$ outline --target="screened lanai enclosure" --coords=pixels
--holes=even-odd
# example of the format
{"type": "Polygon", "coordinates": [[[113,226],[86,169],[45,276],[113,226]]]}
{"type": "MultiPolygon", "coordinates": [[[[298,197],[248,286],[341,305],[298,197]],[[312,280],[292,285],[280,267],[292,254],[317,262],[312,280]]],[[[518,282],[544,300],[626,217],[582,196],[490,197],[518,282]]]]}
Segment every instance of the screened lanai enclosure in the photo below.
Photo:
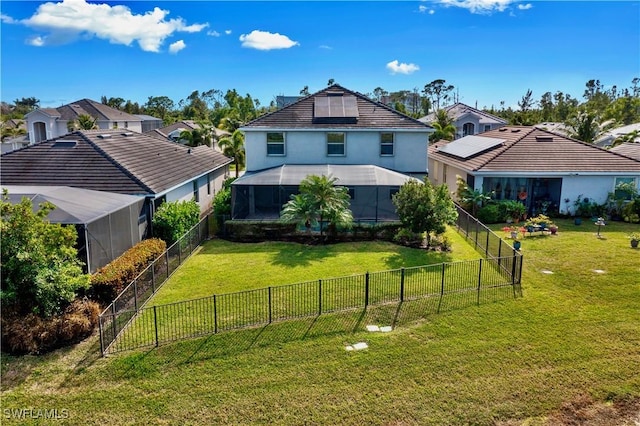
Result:
{"type": "Polygon", "coordinates": [[[347,187],[351,198],[351,209],[355,222],[375,222],[392,221],[398,219],[392,197],[404,183],[415,178],[407,175],[372,165],[285,165],[257,172],[249,172],[232,183],[232,218],[253,220],[270,219],[277,219],[284,204],[290,200],[290,196],[297,193],[300,182],[310,175],[327,176],[337,178],[336,184],[347,187]]]}
{"type": "Polygon", "coordinates": [[[515,200],[524,204],[529,215],[558,213],[561,205],[560,200],[562,185],[562,178],[537,178],[515,177],[485,177],[483,180],[483,192],[488,193],[492,193],[495,200],[515,200]]]}
{"type": "Polygon", "coordinates": [[[143,238],[147,227],[147,220],[145,212],[145,197],[111,193],[64,186],[2,186],[8,190],[10,203],[18,203],[25,197],[31,200],[34,210],[39,209],[39,204],[45,201],[51,202],[56,208],[48,214],[47,219],[52,223],[75,226],[78,234],[76,245],[79,259],[85,263],[85,272],[93,273],[121,255],[143,238]]]}

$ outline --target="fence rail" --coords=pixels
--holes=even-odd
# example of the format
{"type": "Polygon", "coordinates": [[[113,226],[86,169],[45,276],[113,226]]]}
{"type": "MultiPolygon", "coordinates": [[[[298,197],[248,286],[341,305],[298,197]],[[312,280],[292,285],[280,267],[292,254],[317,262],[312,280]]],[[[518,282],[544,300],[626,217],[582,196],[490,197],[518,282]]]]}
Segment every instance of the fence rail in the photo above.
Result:
{"type": "Polygon", "coordinates": [[[203,298],[149,307],[142,306],[208,234],[207,219],[203,220],[145,271],[100,315],[101,348],[103,355],[139,348],[158,346],[163,343],[224,332],[229,330],[266,325],[277,321],[305,317],[427,298],[434,298],[435,312],[501,298],[521,296],[522,255],[488,228],[458,206],[457,230],[469,240],[486,258],[473,261],[446,263],[348,276],[211,296],[203,298]]]}

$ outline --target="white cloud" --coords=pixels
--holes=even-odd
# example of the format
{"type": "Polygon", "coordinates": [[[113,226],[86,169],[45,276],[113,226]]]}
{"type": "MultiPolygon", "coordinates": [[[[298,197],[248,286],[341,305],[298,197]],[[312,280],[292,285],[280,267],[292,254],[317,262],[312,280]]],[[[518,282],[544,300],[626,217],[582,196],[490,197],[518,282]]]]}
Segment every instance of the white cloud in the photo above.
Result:
{"type": "Polygon", "coordinates": [[[391,71],[392,74],[411,74],[416,71],[420,69],[418,65],[412,64],[400,63],[397,59],[386,64],[386,68],[391,71]]]}
{"type": "Polygon", "coordinates": [[[528,3],[526,4],[518,4],[518,6],[517,6],[519,10],[528,10],[532,8],[533,7],[532,4],[528,3]]]}
{"type": "Polygon", "coordinates": [[[432,15],[436,12],[434,11],[436,10],[430,9],[426,6],[422,5],[420,5],[418,9],[420,13],[429,13],[427,14],[432,15]]]}
{"type": "Polygon", "coordinates": [[[156,7],[151,11],[141,14],[133,14],[129,8],[121,5],[111,6],[107,4],[91,4],[83,0],[64,0],[58,3],[45,3],[40,5],[34,15],[20,22],[30,27],[50,32],[51,37],[38,37],[43,41],[43,45],[62,40],[67,41],[80,36],[101,38],[115,44],[123,44],[129,46],[135,40],[143,51],[158,52],[165,39],[176,32],[194,33],[203,30],[208,24],[196,24],[188,25],[182,18],[166,19],[169,12],[156,7]]]}
{"type": "Polygon", "coordinates": [[[27,44],[32,46],[41,47],[45,45],[45,41],[42,37],[38,36],[34,36],[26,40],[26,42],[27,44]]]}
{"type": "Polygon", "coordinates": [[[431,9],[430,11],[429,9],[429,14],[431,15],[435,14],[435,10],[431,9]]]}
{"type": "Polygon", "coordinates": [[[319,48],[322,49],[328,50],[332,50],[332,47],[327,45],[320,45],[319,48]]]}
{"type": "Polygon", "coordinates": [[[225,34],[228,35],[232,34],[232,30],[225,30],[225,34]]]}
{"type": "Polygon", "coordinates": [[[221,34],[218,32],[214,30],[211,30],[207,32],[207,34],[208,36],[219,37],[221,34]]]}
{"type": "Polygon", "coordinates": [[[502,12],[506,10],[510,4],[514,2],[514,0],[438,0],[439,3],[448,7],[450,6],[468,9],[472,13],[485,14],[490,13],[495,11],[502,12]]]}
{"type": "Polygon", "coordinates": [[[0,22],[7,24],[12,24],[17,23],[17,21],[11,17],[7,15],[3,14],[0,14],[0,22]]]}
{"type": "Polygon", "coordinates": [[[243,34],[239,37],[243,47],[252,48],[260,50],[285,49],[300,45],[299,43],[290,39],[286,36],[278,33],[271,33],[259,30],[255,30],[247,35],[243,34]]]}
{"type": "Polygon", "coordinates": [[[170,44],[169,48],[169,52],[173,54],[175,54],[186,47],[186,45],[184,41],[182,40],[180,40],[170,44]]]}

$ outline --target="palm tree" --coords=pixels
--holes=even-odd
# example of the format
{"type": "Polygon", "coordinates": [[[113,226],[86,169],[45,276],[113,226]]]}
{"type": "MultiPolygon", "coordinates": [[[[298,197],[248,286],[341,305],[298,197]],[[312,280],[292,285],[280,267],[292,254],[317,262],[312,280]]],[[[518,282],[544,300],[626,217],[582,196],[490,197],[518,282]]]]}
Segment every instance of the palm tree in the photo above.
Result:
{"type": "Polygon", "coordinates": [[[283,207],[281,214],[281,220],[285,222],[293,223],[295,222],[304,225],[308,234],[310,234],[312,226],[317,225],[317,218],[319,217],[319,213],[311,199],[311,198],[303,194],[293,194],[290,199],[283,207]]]}
{"type": "Polygon", "coordinates": [[[451,141],[455,138],[456,128],[452,119],[446,110],[440,109],[435,113],[436,121],[430,125],[437,130],[429,136],[429,140],[431,143],[436,142],[443,139],[446,140],[451,141]]]}
{"type": "Polygon", "coordinates": [[[223,154],[234,159],[235,173],[236,179],[239,175],[239,170],[244,167],[245,163],[244,134],[238,129],[233,132],[231,136],[222,138],[218,141],[218,145],[223,150],[223,154]]]}
{"type": "Polygon", "coordinates": [[[566,123],[569,129],[569,136],[584,142],[591,143],[595,141],[607,130],[613,125],[614,121],[612,120],[601,122],[595,112],[587,111],[582,111],[569,119],[566,123]]]}
{"type": "Polygon", "coordinates": [[[98,120],[86,114],[80,114],[77,118],[76,122],[79,129],[86,130],[90,130],[98,128],[96,123],[97,121],[98,120]]]}

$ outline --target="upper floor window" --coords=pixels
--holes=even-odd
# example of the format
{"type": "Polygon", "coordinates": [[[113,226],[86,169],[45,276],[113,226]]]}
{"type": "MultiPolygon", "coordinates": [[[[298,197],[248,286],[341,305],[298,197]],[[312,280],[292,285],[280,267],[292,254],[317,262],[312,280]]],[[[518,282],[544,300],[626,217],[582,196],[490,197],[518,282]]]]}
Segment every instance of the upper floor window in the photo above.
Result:
{"type": "Polygon", "coordinates": [[[267,133],[267,156],[281,156],[285,155],[285,138],[283,132],[275,132],[271,133],[267,133]]]}
{"type": "Polygon", "coordinates": [[[381,133],[380,138],[380,156],[394,156],[394,133],[381,133]]]}
{"type": "Polygon", "coordinates": [[[346,156],[345,141],[345,133],[331,132],[333,133],[327,133],[327,156],[346,156]]]}
{"type": "Polygon", "coordinates": [[[475,125],[472,123],[465,123],[463,126],[463,136],[472,135],[476,134],[475,133],[475,125]]]}
{"type": "Polygon", "coordinates": [[[124,123],[124,128],[127,129],[128,129],[129,125],[127,124],[129,124],[126,120],[124,123]]]}

